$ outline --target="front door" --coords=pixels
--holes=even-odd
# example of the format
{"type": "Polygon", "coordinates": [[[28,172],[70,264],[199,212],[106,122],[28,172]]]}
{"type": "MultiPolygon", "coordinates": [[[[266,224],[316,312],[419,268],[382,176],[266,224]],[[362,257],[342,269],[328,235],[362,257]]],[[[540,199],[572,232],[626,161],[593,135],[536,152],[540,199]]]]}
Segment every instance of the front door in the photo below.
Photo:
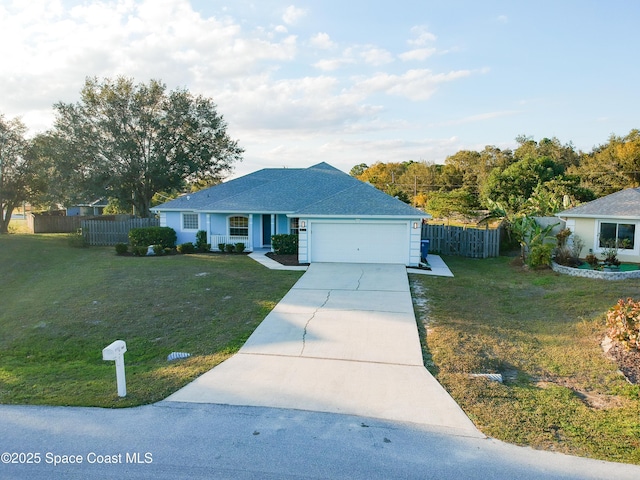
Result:
{"type": "Polygon", "coordinates": [[[271,214],[262,214],[262,228],[263,246],[271,246],[271,234],[272,236],[271,227],[271,214]]]}

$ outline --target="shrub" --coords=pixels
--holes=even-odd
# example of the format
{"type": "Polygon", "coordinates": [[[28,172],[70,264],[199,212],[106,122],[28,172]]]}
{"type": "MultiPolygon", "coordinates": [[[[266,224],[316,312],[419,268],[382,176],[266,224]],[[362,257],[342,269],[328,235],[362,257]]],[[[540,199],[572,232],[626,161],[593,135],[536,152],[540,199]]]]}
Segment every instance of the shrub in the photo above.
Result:
{"type": "Polygon", "coordinates": [[[572,238],[571,249],[572,253],[575,258],[579,258],[581,253],[585,246],[584,242],[577,234],[573,234],[572,238]]]}
{"type": "Polygon", "coordinates": [[[246,248],[244,243],[240,242],[235,244],[235,252],[238,253],[243,253],[245,249],[246,248]]]}
{"type": "Polygon", "coordinates": [[[225,243],[219,243],[218,245],[218,249],[220,252],[224,252],[225,250],[225,243]]]}
{"type": "Polygon", "coordinates": [[[188,254],[195,253],[195,247],[193,243],[191,242],[186,242],[177,246],[177,251],[180,253],[184,254],[188,254]]]}
{"type": "Polygon", "coordinates": [[[155,255],[160,256],[164,255],[165,253],[165,251],[163,246],[159,244],[155,244],[154,246],[153,244],[153,251],[155,255]]]}
{"type": "Polygon", "coordinates": [[[129,243],[133,246],[146,246],[159,244],[166,248],[172,248],[176,246],[177,236],[175,230],[169,227],[142,227],[129,230],[129,243]]]}
{"type": "Polygon", "coordinates": [[[592,253],[590,253],[586,256],[585,261],[593,268],[597,267],[599,263],[597,256],[592,253]]]}
{"type": "Polygon", "coordinates": [[[553,248],[553,244],[540,244],[532,247],[527,258],[527,264],[532,268],[536,268],[544,266],[549,266],[551,263],[553,248]]]}
{"type": "Polygon", "coordinates": [[[609,337],[620,342],[628,349],[640,349],[640,302],[636,302],[629,297],[627,300],[620,299],[614,307],[611,307],[607,313],[607,324],[609,337]]]}
{"type": "Polygon", "coordinates": [[[565,245],[556,249],[554,261],[560,265],[577,268],[576,267],[580,266],[581,262],[577,256],[575,255],[573,250],[565,245]]]}
{"type": "Polygon", "coordinates": [[[225,244],[224,251],[226,251],[228,253],[233,253],[235,249],[235,245],[233,244],[225,244]]]}
{"type": "Polygon", "coordinates": [[[279,254],[298,254],[298,235],[294,234],[278,234],[271,237],[272,242],[272,246],[274,253],[279,254]]]}
{"type": "Polygon", "coordinates": [[[147,250],[148,252],[148,247],[142,246],[135,246],[133,247],[132,248],[132,252],[134,256],[146,256],[147,250]]]}
{"type": "Polygon", "coordinates": [[[572,235],[572,231],[568,228],[564,228],[558,232],[555,236],[557,240],[558,247],[564,247],[567,243],[567,239],[572,235]]]}
{"type": "Polygon", "coordinates": [[[128,251],[128,245],[124,243],[119,243],[115,245],[115,248],[116,254],[121,255],[123,255],[127,253],[128,251]]]}
{"type": "Polygon", "coordinates": [[[196,239],[195,248],[200,252],[207,251],[211,248],[210,244],[206,243],[207,241],[207,232],[204,230],[199,230],[196,234],[196,239]]]}

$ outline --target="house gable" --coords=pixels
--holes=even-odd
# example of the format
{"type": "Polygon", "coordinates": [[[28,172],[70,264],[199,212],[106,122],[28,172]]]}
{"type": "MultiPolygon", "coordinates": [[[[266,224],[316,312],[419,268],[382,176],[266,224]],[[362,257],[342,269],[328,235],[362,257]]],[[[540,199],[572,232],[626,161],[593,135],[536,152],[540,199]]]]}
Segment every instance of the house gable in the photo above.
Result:
{"type": "Polygon", "coordinates": [[[619,218],[640,219],[640,188],[628,188],[600,198],[568,210],[563,211],[556,214],[559,217],[563,218],[567,217],[584,218],[619,218]]]}

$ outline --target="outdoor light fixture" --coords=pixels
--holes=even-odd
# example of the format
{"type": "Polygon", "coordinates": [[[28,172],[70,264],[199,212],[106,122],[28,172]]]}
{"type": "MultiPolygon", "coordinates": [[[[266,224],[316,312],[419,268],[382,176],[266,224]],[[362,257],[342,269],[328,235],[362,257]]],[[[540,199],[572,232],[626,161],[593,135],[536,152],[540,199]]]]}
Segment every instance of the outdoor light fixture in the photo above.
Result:
{"type": "Polygon", "coordinates": [[[299,227],[302,228],[306,228],[306,222],[305,220],[301,220],[299,224],[299,227]]]}
{"type": "Polygon", "coordinates": [[[418,227],[418,222],[413,222],[413,229],[417,229],[418,227]]]}

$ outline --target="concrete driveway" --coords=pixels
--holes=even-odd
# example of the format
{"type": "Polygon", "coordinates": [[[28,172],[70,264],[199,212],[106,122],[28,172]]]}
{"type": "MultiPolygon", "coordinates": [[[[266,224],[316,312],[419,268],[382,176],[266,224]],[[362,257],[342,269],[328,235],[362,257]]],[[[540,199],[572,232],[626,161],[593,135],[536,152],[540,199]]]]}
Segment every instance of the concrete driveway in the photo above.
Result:
{"type": "Polygon", "coordinates": [[[313,264],[259,326],[238,353],[169,397],[167,401],[272,407],[346,414],[422,424],[454,434],[482,438],[481,434],[456,403],[424,367],[405,266],[398,265],[357,264],[313,264]]]}

